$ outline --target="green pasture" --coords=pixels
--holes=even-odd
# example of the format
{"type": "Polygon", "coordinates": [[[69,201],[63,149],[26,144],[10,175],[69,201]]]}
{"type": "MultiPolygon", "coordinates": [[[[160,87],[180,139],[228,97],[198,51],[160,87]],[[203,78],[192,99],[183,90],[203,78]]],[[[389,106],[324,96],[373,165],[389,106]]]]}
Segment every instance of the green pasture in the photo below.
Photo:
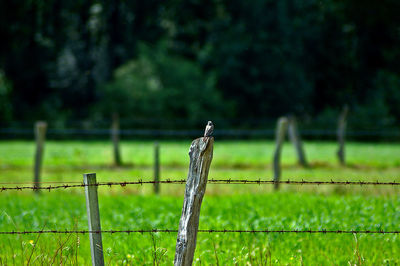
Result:
{"type": "MultiPolygon", "coordinates": [[[[122,158],[124,165],[120,167],[114,167],[111,143],[107,141],[91,141],[87,142],[71,141],[48,141],[45,146],[45,151],[42,174],[42,181],[46,182],[57,181],[82,181],[82,173],[96,172],[98,181],[133,181],[138,179],[147,180],[153,179],[154,143],[149,141],[121,141],[122,158]]],[[[304,168],[297,165],[296,155],[292,146],[288,143],[284,145],[282,155],[282,179],[303,180],[341,180],[388,181],[399,180],[400,160],[400,144],[386,143],[349,143],[346,148],[348,165],[344,168],[338,164],[336,156],[337,145],[333,142],[305,142],[305,150],[310,167],[304,168]]],[[[271,164],[274,147],[273,141],[220,141],[216,140],[209,178],[264,179],[272,179],[273,171],[271,164]]],[[[0,145],[0,167],[1,171],[0,182],[32,182],[33,160],[35,148],[34,142],[22,141],[2,141],[0,145]]],[[[186,179],[189,162],[188,152],[191,141],[172,142],[160,142],[161,179],[186,179]]],[[[390,193],[399,191],[391,187],[359,187],[327,186],[283,186],[283,190],[303,190],[319,192],[380,193],[390,193]]],[[[208,194],[263,193],[271,191],[271,186],[220,186],[211,186],[207,189],[208,194]]],[[[125,192],[145,195],[152,192],[152,186],[132,186],[119,192],[125,192]]],[[[162,186],[161,193],[169,195],[181,195],[177,185],[162,186]]],[[[115,191],[114,189],[104,189],[104,193],[115,191]]]]}
{"type": "MultiPolygon", "coordinates": [[[[377,187],[359,186],[300,186],[290,185],[282,186],[281,192],[273,192],[270,185],[208,185],[203,204],[200,220],[200,229],[280,229],[400,230],[400,211],[399,188],[388,186],[377,187]]],[[[395,265],[400,264],[400,239],[398,235],[268,234],[211,234],[199,233],[195,258],[195,265],[325,265],[395,265]]],[[[113,166],[111,143],[107,141],[47,141],[45,148],[42,181],[82,181],[82,173],[96,172],[98,181],[133,181],[138,179],[149,180],[153,175],[153,141],[121,141],[123,167],[113,166]]],[[[288,143],[284,145],[282,156],[282,179],[327,180],[400,181],[400,143],[348,143],[347,150],[348,165],[344,167],[338,164],[336,156],[336,142],[305,142],[305,150],[310,167],[306,168],[298,167],[293,147],[288,143]]],[[[159,196],[153,195],[151,185],[104,188],[99,188],[102,229],[177,229],[183,200],[184,185],[163,185],[159,196]]],[[[87,229],[85,199],[82,188],[64,190],[42,191],[39,196],[30,191],[0,192],[0,231],[54,229],[87,229]]],[[[0,235],[0,265],[45,264],[90,265],[90,259],[88,235],[0,235]]],[[[272,179],[271,163],[274,146],[273,141],[220,141],[216,138],[209,178],[272,179]]],[[[154,234],[103,234],[104,252],[106,263],[112,265],[151,265],[155,264],[170,265],[174,255],[176,233],[158,233],[154,234]]],[[[0,186],[16,186],[8,183],[31,183],[35,143],[27,141],[1,141],[0,146],[0,186]]],[[[161,141],[161,179],[179,179],[186,178],[189,161],[188,151],[191,141],[161,141]]]]}
{"type": "MultiPolygon", "coordinates": [[[[53,167],[69,167],[108,166],[112,165],[112,153],[111,142],[107,141],[46,141],[44,164],[53,167]]],[[[268,140],[246,141],[220,141],[216,138],[214,148],[213,168],[268,168],[271,161],[275,145],[273,141],[268,140]]],[[[398,154],[400,143],[360,143],[355,142],[347,144],[347,158],[351,167],[375,167],[379,168],[400,167],[400,158],[398,154]]],[[[5,155],[0,160],[0,164],[4,167],[28,167],[32,165],[35,145],[33,141],[0,141],[0,152],[5,155]]],[[[154,143],[150,141],[121,141],[122,159],[129,166],[144,167],[153,166],[153,151],[154,143]]],[[[191,141],[160,141],[162,166],[175,167],[186,166],[188,162],[188,152],[191,141]]],[[[337,146],[335,142],[313,142],[304,142],[307,158],[310,163],[316,165],[336,165],[337,161],[336,154],[337,146]]],[[[283,148],[282,159],[284,165],[296,164],[296,156],[290,143],[286,143],[283,148]]]]}
{"type": "MultiPolygon", "coordinates": [[[[200,221],[200,229],[283,229],[294,229],[305,230],[309,229],[388,230],[397,230],[400,218],[400,202],[398,197],[363,197],[350,195],[344,196],[333,195],[328,197],[306,193],[299,194],[285,193],[255,195],[205,196],[200,221]]],[[[244,265],[248,262],[254,265],[266,264],[305,265],[347,264],[386,265],[395,265],[399,263],[400,237],[395,235],[361,235],[299,234],[255,234],[243,233],[225,234],[221,233],[215,234],[199,233],[195,257],[196,265],[217,265],[217,259],[220,265],[244,265]]],[[[0,220],[1,230],[21,230],[26,229],[39,230],[43,228],[60,230],[78,228],[87,228],[86,219],[85,199],[83,193],[79,192],[73,194],[56,192],[37,196],[23,194],[18,196],[11,194],[2,196],[0,220]]],[[[99,200],[103,230],[148,229],[157,228],[176,229],[181,211],[182,198],[173,196],[141,196],[125,195],[102,195],[99,200]]],[[[0,264],[26,264],[28,260],[38,265],[54,263],[61,264],[90,265],[90,255],[88,235],[48,235],[0,236],[0,264]]],[[[153,264],[155,255],[161,264],[170,265],[174,255],[176,237],[176,233],[142,234],[103,234],[105,260],[112,265],[127,263],[134,265],[153,264]]]]}

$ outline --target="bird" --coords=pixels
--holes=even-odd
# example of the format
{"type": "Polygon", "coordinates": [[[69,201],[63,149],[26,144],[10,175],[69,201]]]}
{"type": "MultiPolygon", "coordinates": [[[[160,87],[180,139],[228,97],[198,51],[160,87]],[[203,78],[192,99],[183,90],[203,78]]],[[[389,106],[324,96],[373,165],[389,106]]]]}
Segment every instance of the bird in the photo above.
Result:
{"type": "Polygon", "coordinates": [[[206,128],[205,127],[204,137],[209,137],[213,134],[214,126],[212,122],[213,121],[208,121],[206,128]]]}

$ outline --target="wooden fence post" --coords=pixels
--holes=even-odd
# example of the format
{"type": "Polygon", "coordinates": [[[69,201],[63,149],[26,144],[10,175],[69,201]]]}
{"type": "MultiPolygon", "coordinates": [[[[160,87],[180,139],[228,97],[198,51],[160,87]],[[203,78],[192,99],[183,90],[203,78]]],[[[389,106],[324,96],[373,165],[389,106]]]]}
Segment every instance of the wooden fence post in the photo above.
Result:
{"type": "Polygon", "coordinates": [[[114,164],[118,166],[122,165],[119,146],[119,133],[120,129],[119,122],[119,118],[118,113],[113,113],[112,118],[111,136],[113,144],[114,160],[114,164]]]}
{"type": "Polygon", "coordinates": [[[304,151],[301,139],[299,133],[298,134],[297,123],[296,119],[293,115],[289,117],[288,129],[289,137],[294,147],[297,154],[298,159],[298,163],[304,167],[308,166],[307,165],[306,157],[304,151]]]}
{"type": "Polygon", "coordinates": [[[160,186],[160,184],[158,183],[160,179],[160,169],[159,152],[159,144],[157,141],[154,146],[154,181],[157,183],[154,183],[154,190],[155,194],[159,194],[160,186]]]}
{"type": "Polygon", "coordinates": [[[104,265],[104,261],[103,252],[101,231],[100,218],[98,200],[96,177],[96,173],[91,173],[89,174],[84,174],[83,179],[85,186],[86,206],[87,210],[89,234],[91,250],[92,264],[94,266],[100,266],[104,265]]]}
{"type": "Polygon", "coordinates": [[[345,165],[345,139],[347,123],[347,117],[349,109],[347,105],[346,104],[343,108],[342,112],[339,117],[338,122],[337,136],[338,140],[339,147],[337,153],[338,158],[341,165],[345,165]]]}
{"type": "Polygon", "coordinates": [[[278,119],[276,131],[276,145],[273,160],[274,182],[275,180],[274,188],[275,190],[279,189],[279,185],[278,180],[279,182],[281,174],[280,163],[282,145],[285,139],[287,129],[288,125],[288,120],[286,117],[282,117],[278,119]]]}
{"type": "MultiPolygon", "coordinates": [[[[36,148],[34,166],[34,186],[40,187],[40,180],[43,157],[44,149],[44,144],[46,136],[47,124],[48,123],[41,121],[39,121],[35,123],[35,132],[36,148]]],[[[36,193],[39,193],[40,190],[35,190],[36,193]]]]}
{"type": "Polygon", "coordinates": [[[213,148],[214,138],[210,136],[196,139],[192,142],[189,151],[190,162],[187,181],[186,184],[182,215],[180,219],[176,246],[176,250],[174,262],[174,266],[185,266],[192,265],[196,244],[199,221],[200,210],[202,201],[206,188],[208,178],[208,174],[213,155],[213,148]]]}

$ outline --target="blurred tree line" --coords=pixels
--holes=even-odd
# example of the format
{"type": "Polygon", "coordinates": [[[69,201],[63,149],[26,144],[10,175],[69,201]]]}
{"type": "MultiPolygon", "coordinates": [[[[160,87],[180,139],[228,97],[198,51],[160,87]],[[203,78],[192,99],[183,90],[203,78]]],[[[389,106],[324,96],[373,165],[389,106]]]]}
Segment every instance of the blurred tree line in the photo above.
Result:
{"type": "Polygon", "coordinates": [[[263,127],[279,116],[290,113],[298,115],[305,121],[313,121],[315,127],[335,126],[340,109],[347,103],[350,107],[352,120],[351,127],[360,129],[394,127],[400,120],[400,2],[396,0],[317,0],[255,0],[251,1],[223,0],[109,1],[20,0],[22,1],[0,1],[0,114],[2,126],[12,126],[18,121],[48,120],[60,128],[75,120],[103,121],[110,119],[112,112],[119,112],[121,118],[128,126],[141,121],[141,126],[157,128],[191,128],[204,125],[205,121],[212,119],[222,127],[263,127]]]}

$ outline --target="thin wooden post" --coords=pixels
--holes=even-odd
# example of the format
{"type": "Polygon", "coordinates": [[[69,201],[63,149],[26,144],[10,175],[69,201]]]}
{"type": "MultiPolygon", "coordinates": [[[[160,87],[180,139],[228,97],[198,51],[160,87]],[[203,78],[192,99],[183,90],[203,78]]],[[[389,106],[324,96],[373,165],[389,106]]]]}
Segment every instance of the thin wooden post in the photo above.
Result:
{"type": "Polygon", "coordinates": [[[287,129],[288,125],[288,120],[286,117],[282,117],[278,119],[276,131],[276,145],[273,160],[274,182],[275,180],[274,188],[275,190],[279,189],[279,185],[278,181],[280,180],[281,172],[280,164],[281,158],[281,153],[282,145],[285,139],[287,129]]]}
{"type": "Polygon", "coordinates": [[[114,164],[118,166],[122,165],[122,163],[119,146],[119,133],[120,129],[119,122],[119,118],[118,113],[113,113],[112,118],[111,136],[113,144],[114,160],[114,164]]]}
{"type": "Polygon", "coordinates": [[[297,123],[296,119],[294,116],[290,116],[289,119],[288,129],[289,137],[294,147],[297,154],[298,159],[298,163],[304,167],[307,167],[307,163],[301,139],[299,133],[298,134],[297,123]]]}
{"type": "Polygon", "coordinates": [[[190,162],[188,176],[186,184],[182,215],[179,223],[179,227],[176,245],[176,250],[174,262],[174,266],[185,266],[192,265],[196,244],[199,221],[200,210],[203,197],[205,193],[209,170],[213,155],[213,148],[214,138],[206,136],[194,140],[191,145],[189,151],[190,162]]]}
{"type": "Polygon", "coordinates": [[[159,194],[160,186],[160,184],[158,183],[160,179],[160,169],[159,150],[159,144],[157,141],[154,146],[154,179],[155,183],[154,184],[154,190],[155,194],[159,194]]]}
{"type": "Polygon", "coordinates": [[[90,243],[91,248],[92,266],[100,266],[104,265],[104,261],[103,252],[101,231],[100,218],[98,200],[96,177],[96,173],[92,173],[88,174],[84,174],[83,179],[85,186],[86,205],[87,209],[88,222],[90,243]]]}
{"type": "Polygon", "coordinates": [[[337,136],[338,140],[339,147],[337,153],[338,158],[341,165],[345,165],[345,139],[347,123],[347,117],[349,109],[347,105],[345,105],[339,117],[338,122],[337,136]]]}
{"type": "MultiPolygon", "coordinates": [[[[46,138],[47,123],[42,121],[39,121],[35,123],[35,132],[36,148],[34,166],[34,185],[38,187],[40,187],[40,180],[43,157],[44,149],[45,138],[46,138]]],[[[40,190],[35,190],[36,193],[39,193],[40,190]]]]}

